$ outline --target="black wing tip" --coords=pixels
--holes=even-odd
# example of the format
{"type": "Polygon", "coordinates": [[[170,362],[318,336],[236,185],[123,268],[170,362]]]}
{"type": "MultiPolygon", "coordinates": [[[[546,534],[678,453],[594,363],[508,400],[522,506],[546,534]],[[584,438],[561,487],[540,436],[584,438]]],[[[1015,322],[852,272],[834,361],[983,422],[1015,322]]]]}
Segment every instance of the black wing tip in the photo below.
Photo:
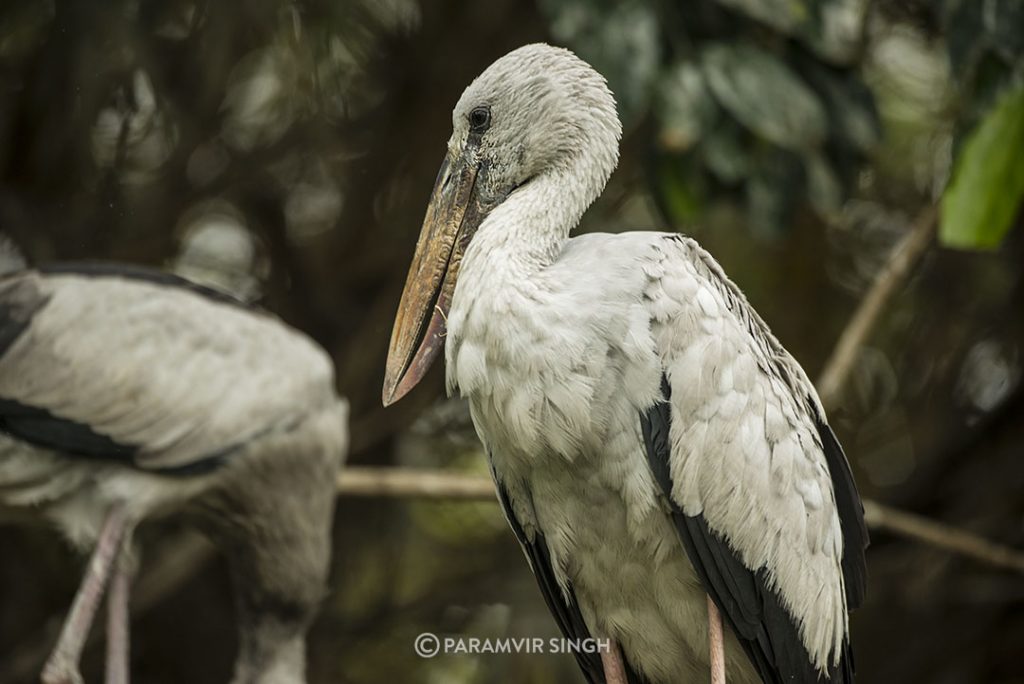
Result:
{"type": "Polygon", "coordinates": [[[863,604],[867,589],[867,569],[865,551],[870,543],[870,537],[864,518],[863,504],[847,458],[833,431],[824,418],[815,411],[815,419],[833,486],[844,546],[843,557],[841,563],[846,591],[848,609],[854,609],[863,604]]]}

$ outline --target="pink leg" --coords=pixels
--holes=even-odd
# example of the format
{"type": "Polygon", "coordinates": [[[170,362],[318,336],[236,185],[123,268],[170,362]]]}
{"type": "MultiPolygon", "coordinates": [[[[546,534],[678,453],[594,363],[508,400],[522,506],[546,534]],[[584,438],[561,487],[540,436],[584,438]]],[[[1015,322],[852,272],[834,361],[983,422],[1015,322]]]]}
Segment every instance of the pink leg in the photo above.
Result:
{"type": "Polygon", "coordinates": [[[611,640],[609,650],[601,650],[601,658],[604,671],[606,684],[627,684],[627,680],[624,662],[618,644],[611,640]]]}
{"type": "Polygon", "coordinates": [[[130,640],[130,592],[132,577],[130,552],[130,546],[126,538],[115,564],[108,591],[106,675],[106,684],[129,684],[130,640]]]}
{"type": "Polygon", "coordinates": [[[709,595],[707,601],[708,606],[709,640],[711,675],[711,684],[726,684],[725,665],[724,640],[721,618],[717,607],[709,595]]]}
{"type": "Polygon", "coordinates": [[[80,684],[82,680],[78,668],[83,648],[115,559],[120,553],[122,541],[128,528],[127,517],[122,507],[118,506],[111,509],[105,520],[95,547],[69,613],[62,628],[57,644],[45,664],[41,678],[44,684],[80,684]]]}

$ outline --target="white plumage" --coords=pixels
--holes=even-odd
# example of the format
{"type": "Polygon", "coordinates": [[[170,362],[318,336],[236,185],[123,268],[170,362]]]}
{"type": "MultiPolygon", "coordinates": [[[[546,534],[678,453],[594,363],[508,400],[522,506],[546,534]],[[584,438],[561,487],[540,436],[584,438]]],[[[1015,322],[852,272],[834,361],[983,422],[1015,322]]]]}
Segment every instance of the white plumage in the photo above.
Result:
{"type": "MultiPolygon", "coordinates": [[[[347,404],[335,394],[332,361],[312,341],[273,318],[219,294],[165,274],[114,265],[83,264],[0,274],[0,507],[30,507],[51,520],[81,548],[96,548],[66,630],[43,676],[46,682],[76,682],[80,646],[108,576],[127,578],[132,526],[152,517],[181,510],[190,511],[225,548],[236,583],[242,634],[235,681],[292,684],[304,681],[304,632],[323,591],[329,555],[335,476],[347,445],[347,404]]],[[[109,610],[125,613],[126,602],[109,610]]],[[[127,676],[127,662],[115,665],[127,676]]]]}
{"type": "Polygon", "coordinates": [[[116,276],[93,278],[71,272],[48,274],[29,272],[9,287],[32,288],[47,302],[24,332],[0,360],[7,369],[44,369],[48,372],[0,372],[0,397],[10,397],[89,427],[117,442],[138,446],[137,464],[151,470],[180,467],[248,441],[262,431],[296,422],[302,415],[334,405],[333,366],[324,352],[307,338],[270,317],[224,299],[210,299],[190,290],[116,276]]]}
{"type": "MultiPolygon", "coordinates": [[[[863,548],[866,542],[859,497],[811,383],[710,255],[692,240],[673,234],[639,232],[567,237],[615,167],[620,131],[613,100],[602,78],[568,51],[534,44],[499,59],[468,87],[454,110],[448,158],[435,190],[393,337],[384,399],[391,402],[426,372],[438,313],[414,317],[410,302],[424,301],[417,282],[449,232],[454,235],[444,277],[431,302],[442,314],[448,389],[468,397],[475,425],[489,455],[502,502],[563,632],[611,638],[622,648],[628,680],[665,684],[698,680],[709,670],[706,594],[711,595],[729,626],[725,656],[731,681],[852,681],[847,611],[863,595],[863,548]]],[[[579,661],[590,682],[604,681],[601,663],[582,657],[579,661]]]]}

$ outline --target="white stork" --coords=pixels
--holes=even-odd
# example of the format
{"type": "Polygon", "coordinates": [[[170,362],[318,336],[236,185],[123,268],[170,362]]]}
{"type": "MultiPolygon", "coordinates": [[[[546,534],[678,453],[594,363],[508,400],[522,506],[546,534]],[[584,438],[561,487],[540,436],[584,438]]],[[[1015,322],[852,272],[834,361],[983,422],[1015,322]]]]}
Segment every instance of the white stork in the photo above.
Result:
{"type": "Polygon", "coordinates": [[[79,547],[95,549],[63,629],[42,675],[47,684],[80,683],[78,663],[94,614],[108,584],[108,683],[128,681],[128,597],[132,563],[131,538],[135,525],[154,516],[180,510],[194,515],[225,553],[233,575],[241,634],[234,681],[240,684],[298,684],[305,681],[304,633],[324,592],[328,565],[335,476],[347,444],[347,404],[336,396],[332,362],[316,344],[269,315],[250,309],[229,297],[167,274],[125,266],[82,263],[0,273],[0,506],[32,508],[53,522],[79,547]]]}
{"type": "Polygon", "coordinates": [[[566,49],[530,44],[497,60],[466,89],[453,111],[453,133],[434,189],[392,334],[383,397],[386,406],[412,389],[444,346],[448,392],[460,391],[469,401],[475,426],[488,454],[501,505],[530,562],[548,605],[566,637],[608,639],[615,645],[605,653],[576,656],[588,682],[671,684],[700,681],[711,666],[713,681],[754,682],[852,682],[848,613],[864,597],[866,533],[858,491],[811,382],[712,257],[694,241],[676,234],[638,232],[568,236],[588,206],[597,198],[617,163],[621,127],[612,95],[601,75],[566,49]],[[722,643],[720,614],[728,628],[722,643]]]}

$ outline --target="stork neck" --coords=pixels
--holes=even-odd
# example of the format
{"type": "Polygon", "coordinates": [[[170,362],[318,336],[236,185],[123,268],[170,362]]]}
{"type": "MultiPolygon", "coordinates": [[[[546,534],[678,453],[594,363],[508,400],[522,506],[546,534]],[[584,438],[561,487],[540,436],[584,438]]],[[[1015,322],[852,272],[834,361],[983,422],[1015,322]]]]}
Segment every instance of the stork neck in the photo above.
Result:
{"type": "Polygon", "coordinates": [[[600,190],[591,188],[585,176],[576,172],[577,164],[560,171],[549,171],[537,176],[517,189],[489,215],[481,225],[466,254],[467,268],[472,260],[487,254],[505,260],[512,260],[524,270],[533,271],[545,268],[558,258],[570,233],[600,190]]]}

